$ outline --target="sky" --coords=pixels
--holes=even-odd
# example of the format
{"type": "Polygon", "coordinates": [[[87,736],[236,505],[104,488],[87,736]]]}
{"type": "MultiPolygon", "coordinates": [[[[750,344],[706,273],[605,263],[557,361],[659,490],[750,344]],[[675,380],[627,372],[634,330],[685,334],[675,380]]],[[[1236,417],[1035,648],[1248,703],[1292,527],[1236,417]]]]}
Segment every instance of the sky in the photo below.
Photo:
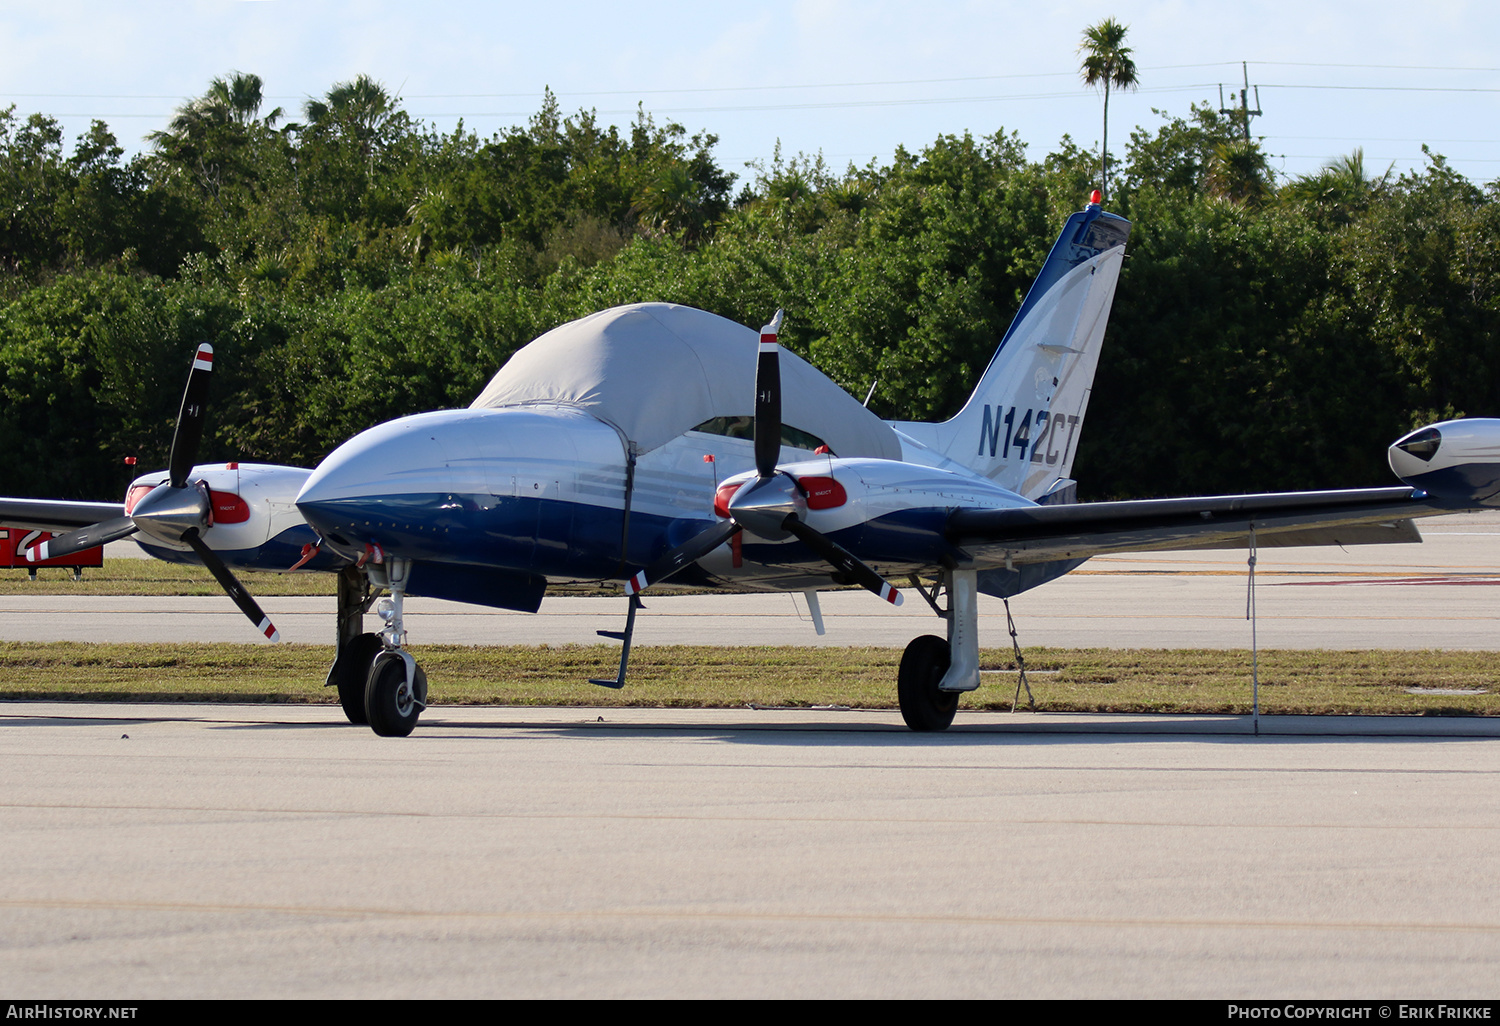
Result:
{"type": "Polygon", "coordinates": [[[1369,172],[1421,170],[1424,142],[1477,184],[1500,176],[1500,5],[1463,2],[1253,2],[1217,5],[1171,0],[1047,3],[857,0],[550,2],[267,0],[50,1],[46,5],[0,0],[0,105],[58,117],[72,141],[95,117],[108,123],[127,150],[140,150],[146,133],[164,128],[175,106],[233,70],[263,78],[268,102],[296,116],[305,100],[363,72],[399,95],[410,115],[447,132],[460,121],[483,137],[525,121],[551,87],[565,110],[594,109],[603,122],[626,125],[641,104],[658,119],[717,134],[720,165],[745,177],[747,161],[769,161],[779,142],[783,156],[821,154],[833,168],[888,161],[898,145],[918,151],[941,135],[1016,130],[1038,160],[1065,136],[1096,150],[1101,133],[1102,98],[1080,81],[1078,47],[1084,28],[1110,16],[1127,25],[1141,88],[1110,96],[1110,149],[1120,157],[1131,129],[1161,125],[1159,111],[1185,116],[1193,102],[1231,102],[1248,73],[1253,130],[1280,176],[1306,174],[1361,147],[1369,172]]]}

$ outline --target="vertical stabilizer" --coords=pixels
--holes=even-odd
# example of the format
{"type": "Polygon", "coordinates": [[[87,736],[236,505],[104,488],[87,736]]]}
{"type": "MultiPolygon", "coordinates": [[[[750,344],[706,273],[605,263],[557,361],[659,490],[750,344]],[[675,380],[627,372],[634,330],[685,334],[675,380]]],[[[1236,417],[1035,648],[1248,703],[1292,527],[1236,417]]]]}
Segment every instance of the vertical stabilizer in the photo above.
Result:
{"type": "Polygon", "coordinates": [[[1093,204],[1071,216],[970,399],[954,418],[939,424],[904,422],[892,424],[903,435],[909,461],[931,462],[934,454],[965,466],[1017,493],[1038,500],[1066,489],[1131,224],[1093,204]]]}

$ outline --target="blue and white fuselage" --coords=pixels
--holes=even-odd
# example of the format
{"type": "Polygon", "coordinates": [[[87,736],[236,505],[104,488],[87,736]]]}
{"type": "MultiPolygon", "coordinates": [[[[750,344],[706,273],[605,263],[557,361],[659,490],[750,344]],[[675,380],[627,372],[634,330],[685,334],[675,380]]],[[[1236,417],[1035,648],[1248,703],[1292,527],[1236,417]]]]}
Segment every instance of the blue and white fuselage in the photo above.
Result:
{"type": "MultiPolygon", "coordinates": [[[[751,440],[691,430],[630,462],[619,431],[581,410],[554,404],[533,407],[444,411],[403,418],[364,432],[337,449],[308,477],[296,505],[326,544],[352,560],[373,549],[418,561],[482,566],[551,581],[622,579],[713,523],[715,491],[755,473],[751,440]]],[[[1032,505],[1030,501],[975,474],[878,459],[843,459],[783,446],[780,471],[828,494],[813,501],[807,523],[847,546],[855,544],[878,571],[903,575],[955,558],[941,528],[952,508],[1032,505]]],[[[699,563],[702,573],[683,576],[679,584],[782,588],[828,586],[827,565],[795,540],[773,542],[751,538],[722,546],[699,563]]],[[[516,609],[529,605],[532,589],[524,584],[510,597],[516,609]]]]}

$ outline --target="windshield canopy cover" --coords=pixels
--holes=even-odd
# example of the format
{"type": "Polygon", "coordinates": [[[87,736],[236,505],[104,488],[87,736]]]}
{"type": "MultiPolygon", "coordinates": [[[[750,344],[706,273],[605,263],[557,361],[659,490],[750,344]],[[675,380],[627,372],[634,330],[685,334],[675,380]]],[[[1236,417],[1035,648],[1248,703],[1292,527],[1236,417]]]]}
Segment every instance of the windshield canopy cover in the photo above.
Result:
{"type": "MultiPolygon", "coordinates": [[[[649,303],[612,308],[557,327],[517,351],[470,406],[490,409],[543,404],[575,406],[618,428],[640,453],[650,451],[714,418],[753,416],[758,332],[711,313],[675,304],[649,303]]],[[[783,349],[780,362],[784,422],[824,440],[838,456],[901,459],[900,441],[893,430],[832,381],[796,355],[783,349]]]]}

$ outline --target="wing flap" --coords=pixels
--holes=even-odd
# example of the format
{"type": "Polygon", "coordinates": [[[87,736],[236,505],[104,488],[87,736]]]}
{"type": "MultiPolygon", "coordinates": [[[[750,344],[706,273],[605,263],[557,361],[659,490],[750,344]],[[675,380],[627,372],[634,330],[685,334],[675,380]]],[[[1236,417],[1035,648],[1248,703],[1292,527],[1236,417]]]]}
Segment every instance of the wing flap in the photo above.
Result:
{"type": "MultiPolygon", "coordinates": [[[[1420,543],[1423,539],[1414,521],[1409,519],[1368,524],[1345,525],[1334,527],[1317,527],[1264,534],[1258,530],[1256,539],[1258,548],[1317,546],[1344,546],[1373,544],[1420,543]]],[[[1249,544],[1247,533],[1230,541],[1189,546],[1194,549],[1243,549],[1249,544]]]]}
{"type": "Polygon", "coordinates": [[[1408,487],[1223,496],[1026,507],[997,510],[955,510],[948,522],[948,537],[982,565],[1084,558],[1102,553],[1246,547],[1253,527],[1258,546],[1341,545],[1420,541],[1411,518],[1451,512],[1416,497],[1422,493],[1408,487]]]}

